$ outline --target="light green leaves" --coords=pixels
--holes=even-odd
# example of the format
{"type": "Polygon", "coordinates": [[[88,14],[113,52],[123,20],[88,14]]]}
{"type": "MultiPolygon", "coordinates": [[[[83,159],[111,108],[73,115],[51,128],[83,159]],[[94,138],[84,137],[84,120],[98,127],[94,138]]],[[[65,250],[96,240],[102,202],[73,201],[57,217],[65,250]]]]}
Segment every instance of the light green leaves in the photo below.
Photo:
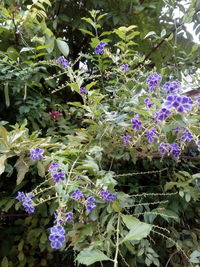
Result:
{"type": "Polygon", "coordinates": [[[97,249],[85,248],[79,253],[76,259],[81,264],[86,264],[84,265],[88,266],[98,261],[101,261],[110,260],[104,253],[97,249]]]}
{"type": "Polygon", "coordinates": [[[64,41],[62,40],[58,40],[57,38],[56,43],[58,48],[62,54],[66,57],[68,56],[69,52],[69,48],[68,44],[64,41]]]}
{"type": "Polygon", "coordinates": [[[126,227],[130,230],[129,232],[122,241],[123,242],[131,240],[137,240],[137,241],[142,239],[143,238],[147,237],[150,232],[152,229],[152,225],[145,223],[140,222],[138,219],[132,216],[128,215],[122,215],[123,222],[125,223],[126,227]]]}

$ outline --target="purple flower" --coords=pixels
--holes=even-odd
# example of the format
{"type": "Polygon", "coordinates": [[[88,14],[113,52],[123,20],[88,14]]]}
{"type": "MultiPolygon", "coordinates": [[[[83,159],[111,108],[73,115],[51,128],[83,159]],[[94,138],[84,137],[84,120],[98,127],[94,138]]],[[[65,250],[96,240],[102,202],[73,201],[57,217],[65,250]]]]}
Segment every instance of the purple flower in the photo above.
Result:
{"type": "Polygon", "coordinates": [[[54,173],[52,176],[54,180],[54,182],[57,182],[55,183],[62,181],[66,180],[65,179],[65,172],[63,171],[59,171],[61,172],[54,173]]]}
{"type": "Polygon", "coordinates": [[[86,93],[86,88],[85,87],[81,87],[80,90],[80,92],[82,95],[86,93]]]}
{"type": "Polygon", "coordinates": [[[29,214],[34,212],[35,210],[34,205],[34,201],[33,203],[32,197],[34,197],[34,194],[30,193],[29,193],[27,194],[26,195],[24,199],[23,198],[22,204],[26,212],[29,213],[29,214]]]}
{"type": "Polygon", "coordinates": [[[182,92],[180,90],[181,83],[180,85],[180,83],[176,81],[171,81],[173,82],[167,82],[163,85],[162,89],[166,90],[167,92],[167,94],[173,94],[182,92]]]}
{"type": "Polygon", "coordinates": [[[73,212],[69,212],[65,214],[65,220],[68,224],[69,223],[72,221],[73,212]]]}
{"type": "Polygon", "coordinates": [[[18,192],[18,196],[16,198],[17,200],[22,202],[25,197],[25,196],[24,192],[18,192]]]}
{"type": "Polygon", "coordinates": [[[148,87],[151,91],[152,90],[158,86],[160,81],[162,80],[162,78],[159,74],[155,72],[156,73],[154,73],[148,77],[146,81],[148,83],[148,87]]]}
{"type": "Polygon", "coordinates": [[[91,212],[96,206],[96,204],[92,202],[93,203],[87,203],[86,208],[87,211],[91,212]]]}
{"type": "Polygon", "coordinates": [[[132,129],[136,130],[140,130],[142,125],[142,123],[139,119],[139,115],[137,114],[132,120],[131,118],[132,128],[132,129]]]}
{"type": "Polygon", "coordinates": [[[70,66],[70,62],[66,59],[64,58],[66,57],[60,56],[56,61],[61,64],[62,67],[65,68],[70,66]]]}
{"type": "Polygon", "coordinates": [[[123,136],[124,141],[124,145],[125,144],[129,143],[131,138],[133,137],[129,136],[123,136]]]}
{"type": "Polygon", "coordinates": [[[60,166],[60,165],[54,162],[52,162],[49,168],[49,172],[57,172],[57,171],[60,166]]]}
{"type": "Polygon", "coordinates": [[[168,109],[175,108],[179,113],[183,113],[188,111],[191,110],[193,102],[193,100],[189,97],[182,95],[184,96],[176,95],[169,95],[164,103],[164,104],[168,109]]]}
{"type": "Polygon", "coordinates": [[[129,71],[130,69],[130,68],[129,64],[126,63],[122,65],[121,68],[122,68],[126,71],[129,71]]]}
{"type": "Polygon", "coordinates": [[[157,133],[155,128],[153,128],[149,130],[146,130],[146,134],[148,135],[148,139],[149,143],[153,143],[154,141],[154,139],[157,133]]]}
{"type": "Polygon", "coordinates": [[[174,144],[170,144],[169,150],[171,153],[175,158],[179,158],[179,156],[181,153],[181,149],[177,143],[172,143],[174,144]]]}
{"type": "Polygon", "coordinates": [[[161,143],[159,146],[159,150],[162,155],[163,155],[167,152],[169,152],[169,145],[165,143],[161,143]]]}
{"type": "Polygon", "coordinates": [[[96,46],[95,50],[95,54],[99,55],[97,54],[103,54],[104,53],[104,49],[107,44],[107,43],[102,41],[96,46]]]}
{"type": "Polygon", "coordinates": [[[100,194],[103,198],[104,201],[109,202],[114,202],[116,200],[117,196],[116,194],[112,193],[108,190],[103,190],[100,194]]]}
{"type": "Polygon", "coordinates": [[[71,197],[77,200],[79,200],[84,197],[82,192],[78,189],[74,191],[71,195],[71,197]]]}
{"type": "Polygon", "coordinates": [[[144,101],[144,102],[146,106],[146,108],[152,108],[150,107],[154,105],[153,101],[152,103],[151,100],[149,98],[145,98],[144,101]]]}
{"type": "Polygon", "coordinates": [[[31,160],[42,159],[43,157],[44,150],[39,148],[34,148],[36,149],[30,150],[30,156],[31,160]]]}
{"type": "Polygon", "coordinates": [[[171,113],[168,109],[164,108],[163,108],[154,114],[156,115],[155,119],[156,124],[158,121],[162,121],[166,119],[171,113]]]}
{"type": "Polygon", "coordinates": [[[60,249],[63,245],[63,244],[65,241],[65,231],[63,227],[64,226],[58,225],[54,225],[56,226],[51,227],[50,232],[49,239],[51,242],[51,247],[55,249],[60,249]]]}
{"type": "Polygon", "coordinates": [[[96,201],[94,197],[92,196],[91,196],[86,199],[87,203],[92,203],[96,201]]]}
{"type": "Polygon", "coordinates": [[[192,134],[188,131],[184,132],[181,138],[182,141],[186,141],[189,142],[193,140],[193,138],[192,134]]]}

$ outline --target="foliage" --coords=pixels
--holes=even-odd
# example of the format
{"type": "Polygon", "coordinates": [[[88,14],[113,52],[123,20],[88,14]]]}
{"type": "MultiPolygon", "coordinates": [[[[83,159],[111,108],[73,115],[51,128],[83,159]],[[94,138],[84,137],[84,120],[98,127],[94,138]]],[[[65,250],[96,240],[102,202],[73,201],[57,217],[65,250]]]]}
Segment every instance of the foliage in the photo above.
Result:
{"type": "MultiPolygon", "coordinates": [[[[166,13],[161,24],[167,30],[160,32],[158,15],[152,22],[152,15],[164,8],[164,1],[148,4],[143,1],[126,1],[126,5],[118,5],[120,14],[130,6],[130,14],[134,11],[137,18],[115,16],[114,26],[110,23],[111,13],[105,14],[95,10],[89,11],[89,17],[81,12],[82,20],[77,17],[69,27],[65,39],[63,21],[68,21],[77,8],[83,11],[84,7],[78,2],[64,3],[62,9],[59,2],[52,6],[48,0],[28,2],[23,0],[21,9],[12,9],[9,0],[1,5],[1,31],[5,34],[1,44],[13,43],[8,49],[1,45],[1,78],[4,82],[0,92],[6,99],[1,111],[0,144],[0,163],[2,199],[0,201],[2,224],[1,239],[5,240],[0,251],[3,266],[15,266],[16,261],[19,266],[54,266],[55,260],[57,265],[78,263],[88,266],[136,266],[167,266],[171,262],[178,266],[198,264],[199,256],[199,172],[199,100],[186,97],[178,83],[165,84],[176,80],[187,70],[187,65],[180,69],[177,63],[174,69],[172,57],[164,55],[162,60],[156,50],[150,63],[146,48],[165,40],[167,44],[164,52],[174,50],[172,34],[166,38],[169,22],[166,13]],[[74,33],[77,23],[81,23],[81,31],[72,38],[84,35],[85,46],[78,49],[79,55],[72,45],[70,28],[74,33]],[[71,50],[69,54],[71,60],[67,67],[63,67],[58,56],[68,56],[68,43],[71,50]],[[52,236],[54,225],[64,226],[52,236]],[[155,64],[161,75],[155,74],[156,69],[149,69],[155,64]],[[63,15],[67,8],[71,8],[71,14],[63,15]],[[169,113],[162,120],[165,107],[169,113]],[[26,215],[21,211],[23,207],[30,214],[26,215]],[[52,249],[62,247],[59,253],[52,249]],[[11,126],[7,125],[17,121],[21,122],[11,126]],[[193,137],[188,141],[188,132],[193,137]],[[141,25],[145,24],[147,28],[141,29],[141,25]],[[82,61],[82,67],[76,67],[82,61]],[[149,16],[143,16],[149,11],[149,16]],[[53,13],[55,20],[51,21],[53,13]],[[54,13],[59,6],[58,13],[54,13]],[[31,208],[36,209],[33,214],[31,208]],[[12,238],[6,239],[9,234],[12,238]]],[[[197,4],[194,0],[189,7],[181,23],[195,17],[197,4]]],[[[92,5],[106,10],[113,1],[87,1],[88,8],[92,5]]],[[[194,45],[186,60],[188,63],[194,59],[194,45]]],[[[187,49],[180,49],[180,53],[187,53],[187,49]]],[[[173,7],[166,5],[169,11],[173,7]]],[[[193,78],[199,77],[194,73],[193,78]]],[[[184,60],[180,58],[180,65],[184,60]]]]}

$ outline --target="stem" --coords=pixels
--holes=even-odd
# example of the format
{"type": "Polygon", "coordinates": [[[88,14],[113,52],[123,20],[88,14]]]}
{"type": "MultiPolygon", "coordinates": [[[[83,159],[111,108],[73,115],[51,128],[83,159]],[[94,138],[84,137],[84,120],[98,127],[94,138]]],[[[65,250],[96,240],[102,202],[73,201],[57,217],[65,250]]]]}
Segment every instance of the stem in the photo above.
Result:
{"type": "Polygon", "coordinates": [[[117,230],[116,228],[116,248],[114,262],[114,267],[117,267],[118,265],[118,259],[117,261],[119,250],[119,233],[120,219],[120,213],[118,213],[117,230]]]}

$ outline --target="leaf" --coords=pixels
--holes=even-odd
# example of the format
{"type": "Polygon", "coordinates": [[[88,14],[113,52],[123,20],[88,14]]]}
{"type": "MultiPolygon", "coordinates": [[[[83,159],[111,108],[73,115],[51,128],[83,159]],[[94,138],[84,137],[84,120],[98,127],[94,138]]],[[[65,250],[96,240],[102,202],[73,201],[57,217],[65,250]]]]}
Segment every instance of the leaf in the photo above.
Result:
{"type": "Polygon", "coordinates": [[[94,37],[94,34],[91,32],[85,29],[81,28],[80,30],[85,33],[89,34],[89,35],[94,37]]]}
{"type": "Polygon", "coordinates": [[[22,181],[24,178],[26,173],[28,172],[29,168],[27,164],[26,164],[22,158],[19,158],[16,163],[15,166],[17,170],[17,185],[19,185],[22,181]]]}
{"type": "Polygon", "coordinates": [[[122,241],[123,242],[130,240],[140,240],[145,237],[149,234],[152,228],[152,225],[145,223],[140,222],[138,219],[129,215],[122,215],[122,218],[125,224],[130,230],[129,232],[122,241]]]}
{"type": "Polygon", "coordinates": [[[45,175],[45,168],[43,164],[42,164],[39,160],[37,164],[38,171],[38,175],[42,177],[46,176],[45,175]]]}
{"type": "Polygon", "coordinates": [[[18,251],[22,251],[23,249],[24,244],[24,240],[23,239],[19,242],[18,247],[18,251]]]}
{"type": "Polygon", "coordinates": [[[4,87],[4,91],[5,101],[6,107],[9,107],[10,105],[9,89],[8,83],[9,82],[6,82],[4,87]]]}
{"type": "Polygon", "coordinates": [[[145,39],[153,35],[155,35],[157,34],[153,31],[151,31],[147,33],[144,38],[145,39]]]}
{"type": "Polygon", "coordinates": [[[85,248],[79,253],[76,259],[80,264],[86,264],[84,265],[88,266],[96,262],[108,260],[110,260],[104,253],[97,249],[85,248]]]}
{"type": "Polygon", "coordinates": [[[65,41],[56,39],[56,41],[58,48],[62,54],[66,57],[68,56],[69,52],[69,47],[67,43],[65,41]]]}
{"type": "Polygon", "coordinates": [[[7,158],[6,155],[4,155],[0,157],[0,175],[4,172],[5,168],[5,162],[7,158]]]}
{"type": "Polygon", "coordinates": [[[161,32],[161,33],[160,37],[163,38],[166,34],[166,30],[164,28],[161,32]]]}
{"type": "Polygon", "coordinates": [[[8,267],[9,265],[7,257],[4,257],[1,263],[1,267],[8,267]]]}
{"type": "Polygon", "coordinates": [[[122,242],[130,240],[137,240],[137,241],[142,239],[143,238],[147,237],[147,236],[150,232],[152,228],[153,227],[149,224],[144,223],[140,223],[136,225],[135,225],[126,236],[122,241],[122,242]]]}
{"type": "Polygon", "coordinates": [[[140,220],[132,216],[128,215],[122,215],[122,218],[126,226],[130,231],[134,225],[140,223],[140,220]]]}

